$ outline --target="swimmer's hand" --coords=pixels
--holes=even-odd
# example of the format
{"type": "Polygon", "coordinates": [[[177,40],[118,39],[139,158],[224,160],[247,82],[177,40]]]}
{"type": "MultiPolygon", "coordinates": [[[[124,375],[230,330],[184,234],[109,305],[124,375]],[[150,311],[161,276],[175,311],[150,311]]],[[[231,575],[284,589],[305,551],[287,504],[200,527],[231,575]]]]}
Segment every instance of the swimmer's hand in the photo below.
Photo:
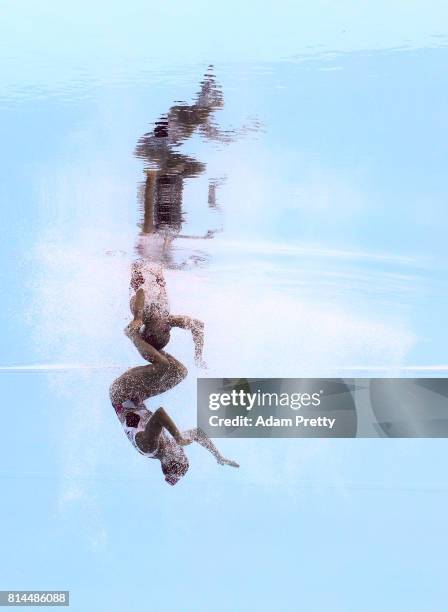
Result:
{"type": "Polygon", "coordinates": [[[217,458],[217,462],[221,465],[228,465],[233,467],[238,468],[240,467],[238,463],[235,461],[234,461],[221,456],[217,458]]]}
{"type": "Polygon", "coordinates": [[[201,358],[195,358],[195,362],[196,366],[200,369],[207,370],[208,368],[207,363],[201,358]]]}

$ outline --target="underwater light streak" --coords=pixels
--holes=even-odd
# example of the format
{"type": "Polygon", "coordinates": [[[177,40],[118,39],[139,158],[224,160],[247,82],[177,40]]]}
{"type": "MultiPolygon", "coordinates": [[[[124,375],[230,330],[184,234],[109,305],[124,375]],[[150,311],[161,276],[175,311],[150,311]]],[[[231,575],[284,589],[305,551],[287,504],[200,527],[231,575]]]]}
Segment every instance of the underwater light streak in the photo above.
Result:
{"type": "MultiPolygon", "coordinates": [[[[117,364],[106,364],[102,365],[88,364],[22,364],[24,365],[6,366],[0,366],[0,373],[17,372],[35,372],[85,370],[119,370],[128,369],[129,365],[117,364]]],[[[332,371],[354,371],[361,372],[376,371],[380,372],[401,371],[405,372],[412,371],[438,371],[443,372],[448,371],[448,364],[436,364],[434,365],[416,365],[394,366],[336,366],[326,369],[332,371]]],[[[328,376],[322,378],[328,378],[328,376]]]]}

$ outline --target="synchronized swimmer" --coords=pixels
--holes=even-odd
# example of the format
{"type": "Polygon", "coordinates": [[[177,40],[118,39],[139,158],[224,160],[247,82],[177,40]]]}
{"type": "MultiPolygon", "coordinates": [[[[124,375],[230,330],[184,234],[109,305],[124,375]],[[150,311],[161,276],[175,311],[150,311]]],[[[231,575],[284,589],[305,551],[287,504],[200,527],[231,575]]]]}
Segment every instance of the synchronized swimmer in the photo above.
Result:
{"type": "MultiPolygon", "coordinates": [[[[222,456],[216,447],[201,429],[196,428],[181,433],[162,406],[152,413],[145,405],[144,401],[168,390],[180,383],[187,375],[186,367],[164,350],[155,348],[144,339],[144,332],[150,336],[154,331],[148,324],[155,323],[157,328],[164,327],[154,314],[154,309],[145,309],[145,293],[143,288],[139,287],[132,302],[134,318],[125,329],[125,333],[149,365],[134,367],[117,378],[110,387],[110,399],[127,436],[139,452],[149,458],[159,459],[166,483],[174,485],[185,475],[189,467],[188,459],[182,447],[195,441],[213,454],[219,464],[240,467],[237,463],[222,456]],[[144,316],[149,312],[153,318],[144,316]]],[[[202,359],[202,343],[197,358],[202,359]]]]}

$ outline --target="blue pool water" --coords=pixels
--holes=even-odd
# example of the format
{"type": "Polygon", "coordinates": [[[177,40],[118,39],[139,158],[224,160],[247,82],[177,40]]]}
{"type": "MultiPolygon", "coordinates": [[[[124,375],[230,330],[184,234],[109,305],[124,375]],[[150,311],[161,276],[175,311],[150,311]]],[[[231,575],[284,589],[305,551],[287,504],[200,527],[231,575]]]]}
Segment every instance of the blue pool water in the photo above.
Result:
{"type": "MultiPolygon", "coordinates": [[[[1,370],[3,430],[0,476],[3,487],[1,589],[71,589],[74,611],[114,610],[303,610],[440,612],[447,593],[443,569],[446,484],[443,440],[221,440],[223,451],[241,463],[239,472],[217,466],[201,449],[191,449],[191,472],[174,490],[165,486],[158,468],[141,459],[125,439],[108,401],[107,388],[116,375],[141,361],[122,331],[128,320],[129,269],[139,246],[145,161],[133,154],[137,142],[176,102],[193,103],[205,71],[212,70],[225,101],[213,121],[232,143],[195,133],[176,150],[205,164],[202,173],[184,180],[182,230],[172,241],[166,275],[172,311],[202,318],[206,326],[205,358],[210,376],[446,375],[447,250],[446,245],[447,76],[446,7],[416,2],[410,17],[403,6],[369,2],[361,15],[354,3],[306,8],[285,1],[280,7],[181,5],[151,6],[141,2],[81,4],[77,9],[30,3],[26,11],[7,1],[2,22],[3,85],[0,99],[3,292],[1,370]]],[[[180,329],[173,334],[170,350],[190,368],[188,380],[159,399],[182,427],[195,421],[195,370],[190,341],[180,329]]]]}

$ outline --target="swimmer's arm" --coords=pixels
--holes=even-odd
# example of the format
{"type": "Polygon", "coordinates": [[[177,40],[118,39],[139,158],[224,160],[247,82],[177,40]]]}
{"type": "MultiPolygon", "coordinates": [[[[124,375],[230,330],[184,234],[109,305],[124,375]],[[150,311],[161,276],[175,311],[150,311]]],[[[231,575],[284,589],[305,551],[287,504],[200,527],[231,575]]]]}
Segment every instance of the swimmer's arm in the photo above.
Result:
{"type": "Polygon", "coordinates": [[[142,338],[139,331],[140,322],[132,321],[125,329],[125,334],[129,337],[140,354],[145,360],[151,363],[167,366],[169,365],[167,358],[160,352],[142,338]]]}
{"type": "Polygon", "coordinates": [[[171,327],[178,327],[184,329],[190,330],[192,334],[195,350],[195,360],[198,364],[202,362],[202,356],[204,341],[204,324],[202,321],[186,316],[175,316],[171,315],[169,319],[171,327]]]}
{"type": "Polygon", "coordinates": [[[164,408],[160,407],[153,414],[149,420],[143,432],[138,432],[136,435],[136,441],[138,440],[139,444],[143,443],[144,446],[155,446],[159,440],[163,429],[167,430],[179,445],[185,445],[190,444],[192,440],[183,436],[173,421],[164,408]]]}

